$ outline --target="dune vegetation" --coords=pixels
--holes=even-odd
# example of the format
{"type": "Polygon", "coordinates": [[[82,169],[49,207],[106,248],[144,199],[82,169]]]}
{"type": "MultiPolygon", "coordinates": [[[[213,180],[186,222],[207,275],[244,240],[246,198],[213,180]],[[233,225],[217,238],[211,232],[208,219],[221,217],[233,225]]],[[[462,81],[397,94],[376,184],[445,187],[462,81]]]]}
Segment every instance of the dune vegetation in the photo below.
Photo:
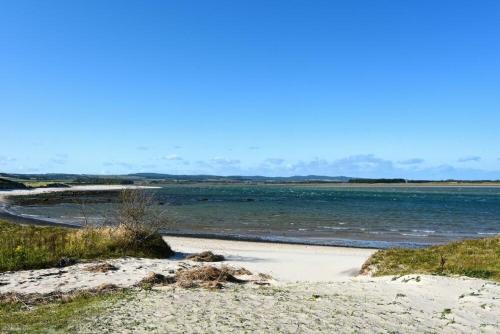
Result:
{"type": "Polygon", "coordinates": [[[391,275],[401,275],[419,273],[426,274],[449,275],[458,275],[500,281],[500,236],[490,238],[466,240],[443,245],[435,246],[419,249],[403,249],[399,248],[383,250],[378,251],[363,264],[362,272],[371,272],[374,276],[391,275]]]}
{"type": "Polygon", "coordinates": [[[5,301],[0,299],[0,333],[18,333],[75,332],[72,328],[72,324],[78,322],[83,318],[100,312],[117,300],[129,297],[130,293],[124,290],[113,293],[98,293],[82,292],[65,295],[52,301],[31,304],[30,301],[20,300],[5,301]]]}
{"type": "Polygon", "coordinates": [[[0,272],[5,271],[32,269],[38,269],[65,265],[77,260],[104,259],[126,256],[160,258],[169,257],[173,252],[158,233],[149,235],[146,231],[133,233],[124,227],[88,227],[80,229],[74,229],[54,227],[24,226],[0,221],[0,272]]]}
{"type": "Polygon", "coordinates": [[[153,201],[152,196],[140,190],[126,189],[121,192],[119,206],[113,215],[114,220],[110,221],[108,226],[99,227],[87,225],[79,229],[56,227],[27,226],[15,224],[0,220],[0,272],[28,269],[37,269],[67,265],[79,260],[106,259],[127,256],[157,258],[165,258],[171,256],[173,252],[158,231],[165,226],[167,219],[154,209],[152,205],[153,201]]]}

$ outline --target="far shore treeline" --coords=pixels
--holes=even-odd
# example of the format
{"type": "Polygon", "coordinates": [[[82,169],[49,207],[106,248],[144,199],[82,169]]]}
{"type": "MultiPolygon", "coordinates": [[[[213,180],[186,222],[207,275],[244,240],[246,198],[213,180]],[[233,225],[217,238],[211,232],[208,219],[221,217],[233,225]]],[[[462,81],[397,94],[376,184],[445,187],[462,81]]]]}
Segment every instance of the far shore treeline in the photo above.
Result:
{"type": "Polygon", "coordinates": [[[121,175],[99,175],[77,174],[48,173],[46,174],[22,174],[0,173],[0,189],[6,190],[15,189],[24,189],[46,187],[67,187],[71,185],[84,185],[88,184],[125,185],[140,184],[145,185],[149,184],[154,185],[165,183],[186,183],[209,182],[222,184],[243,183],[258,183],[279,184],[283,183],[296,184],[309,184],[314,183],[337,184],[434,184],[438,185],[443,184],[488,184],[499,183],[500,180],[457,180],[453,179],[443,180],[416,180],[400,178],[363,178],[340,176],[323,176],[315,175],[280,177],[252,176],[182,175],[152,173],[140,173],[121,175]]]}

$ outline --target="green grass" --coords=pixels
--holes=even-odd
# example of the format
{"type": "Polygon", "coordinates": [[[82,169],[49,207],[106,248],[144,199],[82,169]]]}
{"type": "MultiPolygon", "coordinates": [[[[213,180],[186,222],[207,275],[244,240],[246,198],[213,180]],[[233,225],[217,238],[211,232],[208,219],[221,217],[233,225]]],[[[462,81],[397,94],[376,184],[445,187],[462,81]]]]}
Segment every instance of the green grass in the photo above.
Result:
{"type": "Polygon", "coordinates": [[[74,325],[83,319],[99,312],[106,308],[113,302],[121,298],[126,298],[129,293],[124,291],[110,294],[96,295],[82,294],[68,301],[60,301],[28,307],[20,303],[0,303],[0,333],[37,333],[58,332],[62,333],[77,332],[74,325]]]}
{"type": "Polygon", "coordinates": [[[65,183],[54,181],[22,181],[23,184],[31,188],[50,187],[54,185],[60,185],[65,183]]]}
{"type": "Polygon", "coordinates": [[[421,249],[395,249],[381,250],[375,253],[363,266],[363,270],[370,268],[376,268],[374,276],[391,275],[401,275],[418,273],[427,274],[450,275],[459,275],[500,281],[500,236],[490,238],[467,240],[439,246],[435,246],[421,249]]]}
{"type": "Polygon", "coordinates": [[[10,223],[0,220],[0,272],[5,271],[31,269],[38,269],[57,266],[62,258],[71,258],[76,260],[85,259],[98,259],[113,258],[125,256],[160,258],[165,258],[172,255],[172,251],[158,233],[144,239],[146,232],[138,235],[121,228],[90,228],[74,229],[51,227],[24,226],[10,223]]]}

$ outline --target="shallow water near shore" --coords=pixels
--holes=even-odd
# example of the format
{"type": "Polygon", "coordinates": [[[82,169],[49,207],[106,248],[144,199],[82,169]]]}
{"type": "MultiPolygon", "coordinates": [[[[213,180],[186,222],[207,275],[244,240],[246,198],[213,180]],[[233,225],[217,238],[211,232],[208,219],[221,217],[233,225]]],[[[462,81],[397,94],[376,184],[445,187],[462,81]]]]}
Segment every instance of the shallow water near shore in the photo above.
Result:
{"type": "MultiPolygon", "coordinates": [[[[416,247],[468,238],[492,236],[500,233],[500,187],[399,187],[380,186],[352,187],[329,185],[216,185],[198,184],[194,185],[170,185],[148,191],[154,192],[157,205],[161,206],[173,220],[167,233],[225,238],[345,246],[386,248],[395,246],[416,247]]],[[[69,223],[81,223],[83,219],[80,205],[72,203],[61,203],[52,205],[12,206],[9,211],[29,217],[69,223]]],[[[86,204],[86,213],[95,222],[102,220],[103,213],[110,210],[114,204],[86,204]]]]}

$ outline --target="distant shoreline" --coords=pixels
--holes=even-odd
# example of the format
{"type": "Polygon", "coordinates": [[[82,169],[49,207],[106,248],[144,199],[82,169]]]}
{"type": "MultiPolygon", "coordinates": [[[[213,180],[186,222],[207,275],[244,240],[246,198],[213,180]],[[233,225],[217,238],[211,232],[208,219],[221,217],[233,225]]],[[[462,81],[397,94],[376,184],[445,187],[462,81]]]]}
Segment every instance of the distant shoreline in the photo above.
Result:
{"type": "Polygon", "coordinates": [[[42,194],[47,193],[71,191],[109,191],[134,188],[140,189],[151,188],[158,188],[156,187],[152,187],[120,185],[88,185],[86,186],[73,186],[66,188],[38,188],[30,189],[8,190],[0,190],[0,217],[10,221],[10,222],[22,224],[28,224],[42,226],[54,226],[74,228],[80,228],[80,225],[72,224],[61,222],[54,222],[38,218],[28,217],[10,212],[7,208],[8,204],[6,199],[11,196],[18,196],[42,194]]]}
{"type": "MultiPolygon", "coordinates": [[[[333,237],[327,240],[312,236],[305,238],[281,235],[280,233],[253,233],[249,234],[227,233],[217,233],[220,231],[191,231],[187,229],[167,230],[162,234],[168,236],[175,236],[217,240],[227,240],[296,245],[311,245],[331,247],[343,247],[373,249],[383,249],[395,247],[414,248],[424,247],[443,243],[438,241],[434,242],[405,239],[397,241],[357,238],[352,238],[333,237]]],[[[55,226],[77,228],[81,226],[81,222],[69,220],[46,218],[42,216],[33,216],[21,214],[9,209],[12,202],[7,201],[8,197],[13,196],[34,195],[40,194],[85,191],[91,192],[102,191],[114,191],[129,188],[161,188],[159,187],[152,187],[121,185],[94,185],[92,186],[74,186],[67,188],[43,188],[23,190],[0,191],[0,217],[21,224],[29,224],[43,226],[55,226]]],[[[428,188],[433,187],[466,188],[462,185],[450,184],[446,186],[441,185],[417,184],[349,184],[345,183],[333,185],[332,184],[315,184],[287,185],[293,187],[320,187],[362,188],[428,188]]],[[[467,188],[488,188],[492,185],[476,185],[467,185],[467,188]]],[[[184,184],[178,186],[194,186],[202,184],[210,186],[206,183],[197,183],[188,185],[184,184]]],[[[242,185],[228,184],[228,187],[242,185]]],[[[38,203],[35,195],[33,203],[38,203]]],[[[43,205],[49,202],[39,201],[43,205]]],[[[23,206],[22,201],[16,205],[23,206]]],[[[278,184],[267,184],[271,187],[278,184]]],[[[169,184],[174,187],[174,184],[169,184]]]]}
{"type": "MultiPolygon", "coordinates": [[[[7,208],[7,203],[6,199],[10,196],[18,196],[39,194],[55,192],[74,191],[111,191],[119,189],[139,188],[159,188],[157,187],[144,187],[122,186],[112,185],[108,186],[99,185],[95,186],[81,186],[65,188],[45,188],[22,190],[0,191],[0,217],[14,223],[21,224],[27,224],[39,226],[65,227],[70,228],[81,228],[81,225],[46,220],[39,218],[28,217],[10,212],[7,208]]],[[[211,240],[220,240],[275,244],[308,246],[331,247],[341,247],[359,249],[380,249],[377,247],[361,246],[345,244],[334,244],[336,245],[329,244],[286,241],[276,240],[271,240],[261,237],[242,237],[227,235],[227,236],[205,233],[199,233],[163,232],[162,235],[174,237],[184,237],[211,240]]]]}

